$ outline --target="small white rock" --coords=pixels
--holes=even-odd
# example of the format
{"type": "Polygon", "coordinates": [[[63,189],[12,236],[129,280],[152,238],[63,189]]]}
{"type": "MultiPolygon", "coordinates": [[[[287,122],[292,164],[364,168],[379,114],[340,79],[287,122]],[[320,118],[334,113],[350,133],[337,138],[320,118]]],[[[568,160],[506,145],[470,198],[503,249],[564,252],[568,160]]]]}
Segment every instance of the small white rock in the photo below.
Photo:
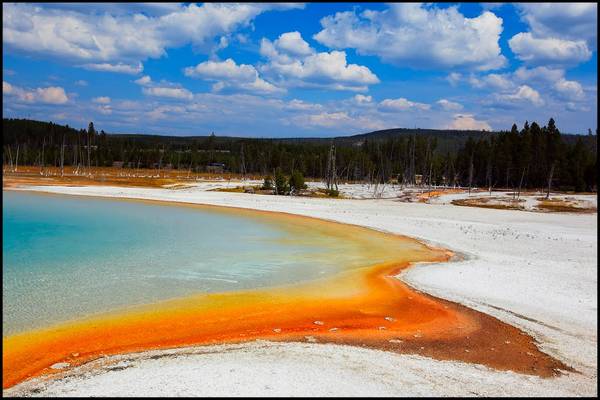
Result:
{"type": "Polygon", "coordinates": [[[70,363],[64,362],[59,362],[59,363],[52,364],[50,368],[55,369],[62,369],[66,368],[70,366],[70,363]]]}
{"type": "Polygon", "coordinates": [[[318,321],[314,321],[314,324],[319,325],[324,325],[324,322],[320,321],[316,320],[318,321]]]}

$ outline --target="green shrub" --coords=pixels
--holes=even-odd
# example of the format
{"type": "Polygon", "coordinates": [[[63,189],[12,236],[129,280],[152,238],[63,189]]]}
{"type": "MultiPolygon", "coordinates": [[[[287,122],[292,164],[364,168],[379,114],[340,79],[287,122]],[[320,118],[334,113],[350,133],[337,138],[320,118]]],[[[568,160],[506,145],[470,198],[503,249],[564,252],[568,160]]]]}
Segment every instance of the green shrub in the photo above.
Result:
{"type": "Polygon", "coordinates": [[[286,195],[290,193],[290,189],[286,178],[279,168],[278,168],[275,173],[275,194],[280,195],[286,195]]]}
{"type": "Polygon", "coordinates": [[[302,173],[298,171],[296,171],[290,176],[289,181],[289,185],[291,193],[296,194],[301,190],[307,188],[307,185],[305,184],[304,177],[302,173]]]}
{"type": "Polygon", "coordinates": [[[275,187],[273,187],[273,182],[271,176],[268,176],[264,178],[264,181],[261,189],[266,190],[271,190],[275,187]]]}
{"type": "Polygon", "coordinates": [[[328,189],[327,188],[326,193],[329,197],[338,197],[339,195],[339,191],[334,189],[328,189]]]}

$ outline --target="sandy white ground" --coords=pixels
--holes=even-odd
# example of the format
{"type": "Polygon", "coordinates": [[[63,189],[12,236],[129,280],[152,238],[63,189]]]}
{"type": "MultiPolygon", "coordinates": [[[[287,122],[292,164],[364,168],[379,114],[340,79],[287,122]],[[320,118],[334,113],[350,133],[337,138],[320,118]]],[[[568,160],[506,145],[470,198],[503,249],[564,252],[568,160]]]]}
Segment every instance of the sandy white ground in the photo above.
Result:
{"type": "Polygon", "coordinates": [[[541,379],[509,373],[501,373],[462,363],[447,363],[411,356],[391,354],[370,350],[326,345],[274,344],[257,347],[243,346],[227,361],[216,356],[187,356],[155,363],[142,360],[134,367],[89,378],[77,378],[53,383],[47,390],[53,393],[105,395],[108,386],[119,388],[119,382],[139,394],[163,393],[204,395],[281,394],[346,394],[346,390],[357,395],[363,393],[359,386],[380,388],[371,393],[402,395],[420,394],[439,395],[463,394],[532,395],[597,395],[597,214],[555,214],[462,207],[445,204],[402,203],[392,199],[374,200],[346,200],[254,195],[237,193],[209,192],[200,187],[173,190],[167,189],[101,187],[37,187],[36,190],[59,193],[152,199],[231,206],[292,213],[359,225],[413,237],[460,252],[467,258],[463,262],[416,266],[403,273],[402,279],[421,290],[478,309],[530,332],[539,340],[542,349],[577,369],[582,374],[570,374],[557,379],[541,379]],[[307,364],[319,367],[322,373],[314,374],[307,364]],[[171,370],[168,381],[158,376],[171,370]]]}

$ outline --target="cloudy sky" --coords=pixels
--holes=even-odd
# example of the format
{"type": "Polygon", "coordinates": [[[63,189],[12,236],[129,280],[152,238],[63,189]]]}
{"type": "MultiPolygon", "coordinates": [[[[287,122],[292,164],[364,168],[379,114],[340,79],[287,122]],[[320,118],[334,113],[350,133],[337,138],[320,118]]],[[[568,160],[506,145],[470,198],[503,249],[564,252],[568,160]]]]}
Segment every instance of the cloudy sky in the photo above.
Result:
{"type": "Polygon", "coordinates": [[[97,128],[116,133],[150,133],[184,135],[227,135],[264,137],[349,135],[380,129],[402,127],[476,129],[509,129],[512,124],[535,120],[544,124],[553,116],[562,132],[583,133],[597,128],[597,4],[510,4],[498,3],[388,4],[362,3],[308,4],[158,4],[3,4],[3,116],[29,118],[83,127],[93,120],[97,128]]]}

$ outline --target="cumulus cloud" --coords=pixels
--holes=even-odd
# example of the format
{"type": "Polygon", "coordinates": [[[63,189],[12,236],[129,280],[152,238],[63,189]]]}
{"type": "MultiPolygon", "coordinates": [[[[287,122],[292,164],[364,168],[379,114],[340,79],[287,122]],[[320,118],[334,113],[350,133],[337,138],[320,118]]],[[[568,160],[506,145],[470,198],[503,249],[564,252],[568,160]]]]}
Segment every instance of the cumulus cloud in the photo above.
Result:
{"type": "Polygon", "coordinates": [[[483,130],[492,131],[491,126],[487,122],[483,121],[476,120],[472,114],[455,114],[453,121],[446,126],[447,129],[464,130],[483,130]]]}
{"type": "Polygon", "coordinates": [[[69,100],[63,88],[53,86],[42,88],[38,88],[30,90],[13,85],[3,80],[3,95],[15,98],[16,99],[21,102],[30,103],[63,104],[69,100]]]}
{"type": "Polygon", "coordinates": [[[120,63],[115,64],[105,63],[97,63],[95,64],[84,64],[79,66],[83,68],[89,70],[108,72],[121,73],[134,75],[143,72],[143,63],[131,64],[133,65],[120,63]]]}
{"type": "Polygon", "coordinates": [[[450,84],[452,87],[457,86],[459,82],[463,79],[462,74],[455,72],[451,72],[446,78],[446,79],[450,84]]]}
{"type": "Polygon", "coordinates": [[[463,106],[459,103],[450,101],[446,99],[441,99],[436,102],[436,104],[444,110],[447,111],[458,111],[463,109],[463,106]]]}
{"type": "Polygon", "coordinates": [[[570,81],[562,78],[554,84],[554,89],[561,95],[565,98],[569,100],[581,100],[585,97],[583,87],[579,83],[575,81],[570,81]]]}
{"type": "Polygon", "coordinates": [[[361,130],[369,130],[382,129],[386,126],[382,122],[365,116],[354,116],[350,115],[345,111],[339,111],[335,112],[323,112],[316,114],[306,114],[293,116],[291,120],[295,123],[315,127],[337,129],[349,129],[354,133],[361,130]]]}
{"type": "Polygon", "coordinates": [[[302,38],[300,33],[298,31],[283,33],[274,43],[274,47],[278,49],[280,52],[289,54],[295,56],[306,56],[314,53],[315,52],[306,41],[302,38]]]}
{"type": "Polygon", "coordinates": [[[502,29],[502,19],[487,10],[476,18],[467,18],[458,11],[458,7],[454,6],[442,9],[417,3],[400,3],[391,5],[384,11],[367,10],[358,15],[355,11],[339,12],[321,19],[322,30],[314,36],[315,40],[331,48],[339,49],[354,48],[360,54],[379,56],[384,61],[400,66],[413,68],[462,67],[483,70],[495,69],[504,66],[506,62],[498,43],[502,29]]]}
{"type": "Polygon", "coordinates": [[[158,82],[153,81],[149,75],[145,75],[133,82],[142,87],[142,93],[148,96],[167,98],[179,100],[193,100],[193,94],[188,90],[180,86],[180,84],[169,82],[165,80],[158,82]]]}
{"type": "Polygon", "coordinates": [[[385,99],[379,103],[379,107],[382,111],[387,112],[409,111],[414,110],[419,110],[424,111],[430,109],[430,105],[422,103],[414,102],[410,101],[405,98],[400,98],[396,99],[385,99]]]}
{"type": "Polygon", "coordinates": [[[84,80],[77,80],[75,83],[75,85],[84,87],[88,85],[88,82],[84,80]]]}
{"type": "Polygon", "coordinates": [[[544,105],[544,101],[540,96],[539,92],[527,85],[520,85],[515,93],[505,94],[499,94],[495,96],[496,100],[500,103],[507,105],[511,104],[516,105],[520,103],[530,103],[536,106],[540,106],[544,105]]]}
{"type": "Polygon", "coordinates": [[[95,103],[102,104],[109,104],[111,101],[110,97],[105,96],[101,96],[99,97],[94,98],[91,100],[95,103]]]}
{"type": "MultiPolygon", "coordinates": [[[[473,75],[467,80],[474,88],[493,90],[494,94],[505,102],[519,98],[525,98],[529,88],[536,87],[535,93],[542,93],[546,97],[552,96],[558,100],[579,101],[583,101],[586,97],[584,88],[579,82],[566,79],[564,69],[541,66],[533,68],[521,67],[511,73],[499,74],[491,74],[480,76],[473,75]],[[518,95],[518,90],[521,90],[521,95],[518,95]],[[524,84],[525,89],[521,88],[524,84]]],[[[541,99],[534,94],[529,97],[533,104],[539,105],[541,99]]]]}
{"type": "Polygon", "coordinates": [[[283,107],[286,109],[292,110],[307,111],[314,111],[323,109],[322,105],[318,103],[311,103],[296,99],[294,99],[290,101],[283,107]]]}
{"type": "Polygon", "coordinates": [[[526,33],[518,33],[509,40],[509,45],[511,49],[517,56],[521,60],[531,64],[577,64],[589,60],[592,54],[584,40],[577,40],[577,41],[554,38],[537,38],[527,31],[526,33]]]}
{"type": "Polygon", "coordinates": [[[348,63],[345,51],[317,52],[304,41],[298,32],[283,33],[274,43],[264,37],[261,42],[260,53],[269,61],[259,67],[264,76],[281,86],[295,86],[329,88],[335,90],[366,91],[369,85],[380,83],[377,77],[368,67],[348,63]]]}
{"type": "Polygon", "coordinates": [[[589,60],[597,45],[597,3],[543,3],[529,4],[523,3],[515,6],[520,12],[522,20],[529,25],[530,31],[516,34],[509,41],[509,46],[519,59],[531,64],[553,64],[574,65],[589,60]]]}
{"type": "Polygon", "coordinates": [[[139,85],[144,86],[148,85],[152,83],[151,77],[147,75],[145,75],[133,82],[139,85]]]}
{"type": "Polygon", "coordinates": [[[514,85],[508,76],[504,74],[486,74],[488,75],[479,76],[471,75],[468,80],[470,84],[474,87],[479,88],[488,88],[500,90],[505,90],[513,87],[514,85]]]}
{"type": "Polygon", "coordinates": [[[186,100],[190,100],[193,98],[193,94],[188,90],[184,88],[170,87],[157,86],[153,87],[145,87],[142,89],[143,93],[150,96],[163,97],[177,99],[186,100]]]}
{"type": "Polygon", "coordinates": [[[353,96],[352,100],[357,104],[360,105],[364,105],[371,104],[373,100],[372,97],[373,96],[368,96],[360,94],[356,94],[358,95],[353,96]]]}
{"type": "Polygon", "coordinates": [[[268,10],[303,7],[297,4],[259,4],[251,3],[233,4],[221,3],[162,5],[133,5],[120,7],[113,5],[83,7],[47,4],[19,4],[3,3],[3,41],[6,46],[30,53],[42,54],[85,63],[89,68],[106,71],[133,73],[138,63],[148,58],[158,58],[164,56],[167,48],[175,48],[190,44],[197,50],[206,53],[228,41],[226,37],[242,27],[247,27],[256,16],[268,10]]]}
{"type": "Polygon", "coordinates": [[[590,48],[596,47],[597,37],[597,3],[520,3],[515,6],[520,10],[522,19],[530,26],[532,32],[539,37],[550,37],[574,40],[585,40],[590,48]]]}
{"type": "Polygon", "coordinates": [[[281,89],[259,77],[258,73],[254,66],[245,64],[237,65],[235,61],[230,58],[224,61],[207,61],[199,64],[194,67],[188,67],[184,69],[184,74],[189,77],[196,78],[200,78],[217,82],[213,86],[213,90],[217,92],[228,88],[239,89],[251,92],[274,93],[283,91],[281,89]]]}

